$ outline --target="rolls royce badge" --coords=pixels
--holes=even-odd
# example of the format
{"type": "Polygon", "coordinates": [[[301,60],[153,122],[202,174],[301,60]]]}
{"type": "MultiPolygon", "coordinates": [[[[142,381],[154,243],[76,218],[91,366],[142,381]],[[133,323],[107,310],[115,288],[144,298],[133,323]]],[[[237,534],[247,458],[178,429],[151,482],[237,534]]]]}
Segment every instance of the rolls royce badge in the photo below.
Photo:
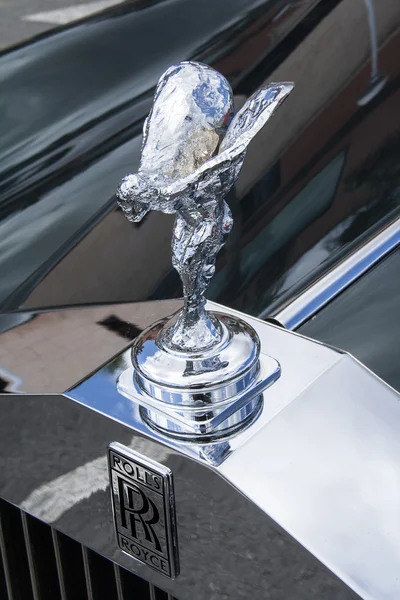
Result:
{"type": "Polygon", "coordinates": [[[153,210],[176,214],[172,243],[172,262],[183,283],[184,306],[178,313],[153,325],[139,335],[132,348],[132,367],[122,374],[118,383],[119,391],[140,405],[142,417],[151,426],[167,434],[198,441],[232,434],[251,423],[259,413],[263,402],[262,391],[280,376],[280,366],[276,360],[261,353],[257,334],[247,322],[229,315],[206,310],[204,293],[215,271],[216,257],[232,227],[231,212],[224,198],[237,179],[245,158],[247,146],[293,89],[293,83],[272,83],[253,94],[237,114],[233,117],[233,94],[228,81],[211,67],[195,62],[183,62],[169,68],[162,76],[156,89],[153,106],[144,124],[142,152],[138,173],[126,176],[117,191],[117,199],[127,218],[132,221],[140,221],[148,211],[153,210]]]}
{"type": "Polygon", "coordinates": [[[175,578],[179,572],[178,561],[172,473],[168,468],[139,454],[116,442],[109,445],[109,468],[113,508],[118,545],[123,552],[170,578],[175,578]]]}

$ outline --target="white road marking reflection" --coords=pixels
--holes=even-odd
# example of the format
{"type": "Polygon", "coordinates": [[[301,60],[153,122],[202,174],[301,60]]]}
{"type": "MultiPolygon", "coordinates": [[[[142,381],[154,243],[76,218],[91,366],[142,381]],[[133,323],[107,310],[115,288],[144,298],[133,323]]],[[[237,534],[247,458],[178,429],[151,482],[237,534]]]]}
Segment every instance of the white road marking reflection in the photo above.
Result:
{"type": "Polygon", "coordinates": [[[79,5],[43,12],[36,13],[24,16],[22,20],[36,22],[48,23],[60,25],[66,24],[76,20],[78,20],[107,8],[121,3],[124,0],[99,0],[79,5]]]}
{"type": "MultiPolygon", "coordinates": [[[[55,479],[40,486],[31,492],[20,505],[21,510],[25,511],[44,521],[49,524],[57,521],[70,509],[93,494],[99,491],[105,491],[109,485],[109,477],[106,454],[74,469],[55,479]]],[[[140,438],[133,438],[128,447],[145,455],[148,445],[148,441],[140,438]]],[[[169,449],[160,447],[158,451],[157,460],[163,462],[172,453],[169,449]]]]}

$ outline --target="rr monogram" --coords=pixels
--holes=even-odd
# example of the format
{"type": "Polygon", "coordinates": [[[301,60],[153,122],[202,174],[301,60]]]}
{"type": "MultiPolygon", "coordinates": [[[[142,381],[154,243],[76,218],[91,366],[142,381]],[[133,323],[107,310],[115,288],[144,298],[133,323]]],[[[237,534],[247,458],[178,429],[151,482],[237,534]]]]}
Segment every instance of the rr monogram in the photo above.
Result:
{"type": "Polygon", "coordinates": [[[140,535],[136,527],[139,523],[143,532],[145,540],[153,544],[156,550],[161,551],[161,544],[153,526],[159,523],[160,518],[158,509],[153,501],[146,496],[143,490],[134,484],[128,483],[122,479],[118,479],[119,492],[121,520],[123,527],[130,529],[131,536],[140,541],[140,535]]]}
{"type": "Polygon", "coordinates": [[[135,452],[114,441],[109,448],[109,462],[110,480],[117,542],[121,550],[136,560],[171,578],[175,578],[179,572],[172,472],[168,468],[135,452]]]}

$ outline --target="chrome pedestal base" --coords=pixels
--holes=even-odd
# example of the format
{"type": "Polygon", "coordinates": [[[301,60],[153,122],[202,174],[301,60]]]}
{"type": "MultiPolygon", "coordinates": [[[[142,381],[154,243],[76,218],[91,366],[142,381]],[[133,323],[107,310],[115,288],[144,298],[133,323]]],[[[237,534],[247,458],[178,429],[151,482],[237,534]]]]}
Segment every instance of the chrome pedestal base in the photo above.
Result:
{"type": "Polygon", "coordinates": [[[262,392],[280,376],[280,366],[276,360],[261,353],[259,339],[253,328],[244,321],[222,313],[213,313],[214,317],[218,319],[223,331],[222,341],[205,351],[181,351],[164,346],[162,333],[169,322],[169,318],[159,321],[141,333],[136,340],[132,349],[132,367],[122,373],[118,382],[118,391],[140,405],[142,418],[149,424],[168,435],[196,440],[213,439],[233,434],[250,424],[258,415],[263,401],[262,392]]]}

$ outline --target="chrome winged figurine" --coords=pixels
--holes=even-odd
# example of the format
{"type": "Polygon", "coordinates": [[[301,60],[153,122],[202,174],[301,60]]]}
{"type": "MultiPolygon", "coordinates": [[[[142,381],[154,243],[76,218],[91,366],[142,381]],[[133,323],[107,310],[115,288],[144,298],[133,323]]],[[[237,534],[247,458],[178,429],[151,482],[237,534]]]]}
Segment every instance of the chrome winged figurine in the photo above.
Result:
{"type": "Polygon", "coordinates": [[[211,67],[197,62],[183,62],[169,68],[161,77],[156,89],[153,106],[144,124],[142,152],[138,173],[124,177],[117,194],[118,202],[129,220],[139,222],[151,209],[176,214],[172,243],[172,261],[183,282],[184,306],[179,315],[163,333],[165,343],[168,347],[190,351],[207,349],[221,342],[222,330],[217,319],[205,310],[204,292],[215,271],[216,257],[232,227],[232,215],[224,198],[237,179],[246,154],[247,146],[293,89],[293,83],[270,83],[250,97],[240,111],[234,116],[232,89],[227,80],[211,67]]]}

